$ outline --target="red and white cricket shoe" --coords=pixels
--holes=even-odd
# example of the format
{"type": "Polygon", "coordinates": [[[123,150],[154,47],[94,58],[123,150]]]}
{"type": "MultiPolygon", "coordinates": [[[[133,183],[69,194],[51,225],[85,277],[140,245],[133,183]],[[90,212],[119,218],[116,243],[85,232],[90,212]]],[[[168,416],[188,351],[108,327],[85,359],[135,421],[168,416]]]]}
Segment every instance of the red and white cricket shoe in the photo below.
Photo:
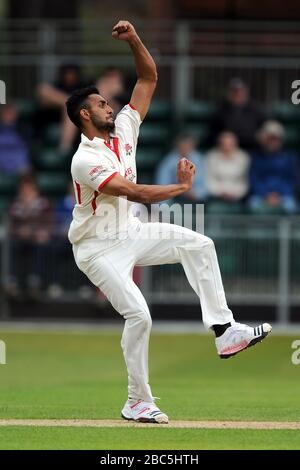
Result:
{"type": "Polygon", "coordinates": [[[141,400],[135,401],[127,400],[122,410],[121,414],[122,418],[128,420],[132,420],[137,422],[150,423],[164,424],[168,424],[168,416],[159,409],[154,402],[146,402],[141,400]]]}
{"type": "Polygon", "coordinates": [[[219,356],[223,359],[229,358],[261,341],[271,332],[272,328],[270,324],[264,323],[254,328],[247,325],[235,322],[229,327],[226,330],[221,336],[216,338],[215,341],[217,349],[219,356]]]}

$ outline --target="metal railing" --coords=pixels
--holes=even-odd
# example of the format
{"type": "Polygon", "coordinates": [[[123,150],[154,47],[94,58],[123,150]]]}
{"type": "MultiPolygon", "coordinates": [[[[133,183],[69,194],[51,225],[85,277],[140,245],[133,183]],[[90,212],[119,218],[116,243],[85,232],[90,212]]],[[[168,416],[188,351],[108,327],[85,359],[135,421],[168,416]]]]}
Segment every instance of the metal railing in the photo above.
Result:
{"type": "MultiPolygon", "coordinates": [[[[160,79],[156,96],[172,100],[179,116],[184,109],[185,103],[191,99],[218,100],[224,95],[224,87],[231,76],[240,76],[250,83],[254,97],[267,103],[277,100],[290,99],[292,81],[300,77],[300,22],[255,22],[193,21],[189,22],[155,21],[137,21],[136,26],[142,37],[154,56],[159,68],[160,79]]],[[[110,32],[113,21],[85,20],[66,20],[56,21],[35,19],[26,21],[13,20],[0,22],[0,78],[6,81],[9,95],[16,98],[33,97],[36,84],[42,81],[51,81],[55,79],[57,69],[60,64],[74,62],[82,66],[88,76],[97,76],[105,66],[117,66],[133,73],[133,61],[128,47],[122,42],[112,41],[110,32]]]]}
{"type": "MultiPolygon", "coordinates": [[[[272,306],[276,308],[278,323],[287,324],[290,320],[291,307],[300,306],[300,217],[260,216],[227,216],[205,216],[205,233],[214,239],[217,251],[227,298],[231,305],[272,306]]],[[[53,302],[58,300],[64,302],[75,302],[79,299],[91,302],[104,300],[99,294],[88,289],[88,283],[76,266],[68,243],[61,239],[48,244],[42,263],[42,274],[43,302],[53,302]]],[[[181,265],[177,264],[143,268],[140,286],[149,304],[190,304],[199,303],[199,299],[188,284],[181,265]]],[[[9,250],[10,240],[8,232],[3,225],[0,229],[2,288],[9,277],[11,251],[9,250]]],[[[4,288],[2,290],[1,302],[3,315],[9,316],[9,306],[4,288]]],[[[18,261],[23,265],[24,258],[18,261]]]]}

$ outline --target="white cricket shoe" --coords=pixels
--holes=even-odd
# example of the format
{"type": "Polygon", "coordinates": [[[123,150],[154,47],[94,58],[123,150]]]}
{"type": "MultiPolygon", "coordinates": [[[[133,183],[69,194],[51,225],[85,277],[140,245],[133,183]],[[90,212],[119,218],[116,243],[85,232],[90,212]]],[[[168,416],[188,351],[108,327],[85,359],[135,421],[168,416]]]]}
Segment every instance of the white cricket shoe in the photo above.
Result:
{"type": "Polygon", "coordinates": [[[122,410],[121,414],[122,418],[128,420],[132,420],[138,422],[149,423],[168,424],[168,417],[165,413],[161,412],[154,402],[147,402],[140,400],[134,402],[127,400],[122,410]]]}
{"type": "Polygon", "coordinates": [[[215,341],[217,349],[218,354],[222,359],[226,359],[231,357],[245,349],[252,346],[261,341],[271,332],[272,328],[270,324],[266,323],[260,325],[254,328],[247,325],[235,322],[229,327],[226,330],[221,336],[216,338],[215,341]]]}

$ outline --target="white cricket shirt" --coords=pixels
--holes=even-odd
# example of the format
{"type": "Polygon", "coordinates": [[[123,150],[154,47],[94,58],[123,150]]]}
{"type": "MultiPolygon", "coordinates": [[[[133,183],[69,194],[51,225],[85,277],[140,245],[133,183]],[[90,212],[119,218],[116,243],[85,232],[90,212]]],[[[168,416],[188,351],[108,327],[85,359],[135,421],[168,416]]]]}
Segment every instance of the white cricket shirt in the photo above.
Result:
{"type": "Polygon", "coordinates": [[[99,237],[103,241],[105,247],[105,240],[118,240],[127,233],[129,224],[134,222],[135,218],[131,212],[131,208],[134,203],[123,197],[117,197],[104,194],[101,190],[108,181],[117,173],[136,183],[136,148],[141,120],[138,112],[128,103],[118,114],[115,120],[115,131],[110,137],[110,143],[96,136],[92,141],[82,134],[80,144],[72,159],[71,170],[76,198],[76,204],[73,211],[73,219],[68,233],[71,244],[75,244],[84,239],[99,237]]]}

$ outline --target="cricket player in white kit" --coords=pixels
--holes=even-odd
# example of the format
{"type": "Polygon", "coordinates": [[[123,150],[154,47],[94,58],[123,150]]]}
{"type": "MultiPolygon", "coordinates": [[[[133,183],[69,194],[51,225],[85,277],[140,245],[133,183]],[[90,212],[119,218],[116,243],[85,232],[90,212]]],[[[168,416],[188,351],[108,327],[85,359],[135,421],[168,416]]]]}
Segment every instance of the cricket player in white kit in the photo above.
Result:
{"type": "Polygon", "coordinates": [[[271,330],[271,326],[265,323],[255,328],[235,322],[232,313],[227,304],[213,241],[206,236],[180,226],[162,223],[143,223],[131,213],[134,202],[145,203],[156,203],[179,195],[192,188],[195,166],[184,158],[178,163],[177,172],[178,182],[167,186],[136,184],[136,164],[135,160],[139,129],[149,107],[157,82],[157,73],[154,61],[129,21],[119,21],[112,31],[113,38],[128,42],[135,60],[137,79],[129,104],[124,107],[114,119],[112,109],[94,86],[78,90],[66,102],[69,118],[82,132],[81,143],[73,158],[71,170],[76,196],[76,201],[69,236],[77,265],[104,294],[125,321],[121,343],[128,372],[128,398],[121,412],[123,419],[145,422],[168,423],[168,416],[157,407],[149,385],[148,368],[148,349],[151,326],[151,318],[148,306],[141,292],[132,279],[134,265],[142,266],[181,263],[190,284],[200,299],[204,325],[215,332],[217,351],[221,358],[228,358],[262,340],[271,330]]]}

